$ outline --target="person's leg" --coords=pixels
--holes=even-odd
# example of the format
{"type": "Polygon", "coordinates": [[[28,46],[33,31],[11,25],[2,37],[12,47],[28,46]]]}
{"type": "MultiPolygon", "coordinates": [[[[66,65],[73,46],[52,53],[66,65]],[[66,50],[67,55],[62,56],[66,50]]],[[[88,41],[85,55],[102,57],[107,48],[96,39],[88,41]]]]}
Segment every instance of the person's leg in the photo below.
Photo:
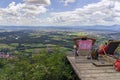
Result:
{"type": "Polygon", "coordinates": [[[95,49],[95,55],[94,59],[98,59],[99,54],[97,49],[96,51],[95,49]]]}
{"type": "Polygon", "coordinates": [[[98,59],[99,53],[98,54],[98,49],[94,49],[91,54],[92,55],[92,59],[98,59]]]}
{"type": "Polygon", "coordinates": [[[73,49],[73,53],[74,57],[77,57],[78,55],[77,49],[73,49]]]}

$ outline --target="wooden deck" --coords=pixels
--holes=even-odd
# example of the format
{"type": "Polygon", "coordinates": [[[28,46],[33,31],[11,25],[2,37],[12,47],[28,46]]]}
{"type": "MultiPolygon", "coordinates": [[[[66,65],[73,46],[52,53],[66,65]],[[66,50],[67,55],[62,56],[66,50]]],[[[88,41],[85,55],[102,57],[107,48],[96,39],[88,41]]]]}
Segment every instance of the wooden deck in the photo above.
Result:
{"type": "Polygon", "coordinates": [[[87,57],[79,56],[79,58],[75,59],[75,57],[71,56],[67,56],[67,58],[72,66],[75,72],[81,80],[120,80],[120,72],[114,71],[116,70],[112,67],[114,66],[107,66],[97,67],[90,62],[91,61],[85,58],[87,57]]]}

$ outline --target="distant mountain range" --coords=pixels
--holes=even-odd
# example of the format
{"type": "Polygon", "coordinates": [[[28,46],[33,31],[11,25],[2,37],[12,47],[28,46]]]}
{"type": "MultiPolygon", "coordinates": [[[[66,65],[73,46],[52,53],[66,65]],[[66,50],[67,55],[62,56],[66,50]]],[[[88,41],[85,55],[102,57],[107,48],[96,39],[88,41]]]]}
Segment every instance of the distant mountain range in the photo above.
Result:
{"type": "Polygon", "coordinates": [[[65,31],[109,31],[116,32],[120,32],[120,26],[116,25],[112,26],[0,26],[0,30],[48,30],[46,31],[50,30],[57,31],[62,31],[60,30],[65,31]]]}

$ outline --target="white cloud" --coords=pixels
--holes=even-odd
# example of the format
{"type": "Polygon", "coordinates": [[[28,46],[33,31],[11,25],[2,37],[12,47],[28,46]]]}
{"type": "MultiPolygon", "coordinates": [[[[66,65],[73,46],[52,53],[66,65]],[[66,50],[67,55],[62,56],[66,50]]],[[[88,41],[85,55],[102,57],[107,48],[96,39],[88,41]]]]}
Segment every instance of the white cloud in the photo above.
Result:
{"type": "Polygon", "coordinates": [[[0,13],[4,16],[10,15],[9,16],[11,15],[12,16],[19,16],[21,14],[19,13],[21,10],[25,5],[26,4],[22,4],[20,3],[16,5],[15,2],[13,2],[9,4],[7,8],[2,8],[0,9],[0,13]]]}
{"type": "Polygon", "coordinates": [[[46,13],[47,9],[43,6],[30,5],[25,5],[27,6],[24,6],[22,10],[26,13],[24,14],[29,16],[31,15],[35,16],[33,15],[39,15],[41,13],[46,13]]]}
{"type": "Polygon", "coordinates": [[[50,0],[43,0],[45,1],[41,0],[26,0],[25,3],[20,3],[16,4],[15,2],[11,2],[8,6],[9,7],[4,8],[0,8],[0,24],[5,25],[31,25],[36,24],[35,22],[36,20],[36,22],[40,22],[40,18],[39,21],[38,20],[37,16],[38,17],[42,14],[43,14],[47,12],[47,10],[46,6],[49,5],[50,5],[50,0]],[[36,5],[35,2],[36,2],[39,1],[39,5],[36,5]],[[29,1],[33,1],[35,3],[30,2],[30,3],[29,5],[29,1]]]}
{"type": "Polygon", "coordinates": [[[54,13],[51,13],[52,18],[49,18],[53,20],[53,22],[58,23],[57,25],[62,25],[60,24],[65,25],[76,26],[76,25],[80,26],[78,25],[85,26],[100,25],[108,25],[106,26],[118,24],[120,25],[120,7],[119,9],[120,2],[117,1],[115,2],[111,0],[103,0],[100,2],[87,5],[82,8],[77,8],[76,10],[63,12],[56,13],[52,12],[54,13]]]}
{"type": "Polygon", "coordinates": [[[39,4],[46,5],[50,5],[51,3],[51,1],[49,0],[23,0],[27,3],[34,4],[39,4]]]}
{"type": "Polygon", "coordinates": [[[60,1],[64,3],[64,6],[66,6],[70,3],[73,3],[77,0],[62,0],[60,1]]]}

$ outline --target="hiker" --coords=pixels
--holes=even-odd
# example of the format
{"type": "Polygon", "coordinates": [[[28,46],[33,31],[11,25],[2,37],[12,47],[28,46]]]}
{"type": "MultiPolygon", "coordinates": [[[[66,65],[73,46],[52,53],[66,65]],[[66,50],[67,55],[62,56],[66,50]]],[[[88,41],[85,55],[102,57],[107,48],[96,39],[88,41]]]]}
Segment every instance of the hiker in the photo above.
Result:
{"type": "Polygon", "coordinates": [[[75,44],[73,47],[74,48],[74,52],[75,54],[73,55],[78,56],[77,47],[75,44]]]}
{"type": "Polygon", "coordinates": [[[106,51],[108,47],[107,43],[108,44],[106,41],[105,44],[100,44],[99,48],[98,49],[98,53],[100,54],[104,54],[104,49],[106,51]]]}
{"type": "Polygon", "coordinates": [[[106,52],[109,46],[108,45],[109,42],[114,40],[108,40],[108,42],[103,43],[105,44],[100,44],[98,48],[99,49],[94,50],[91,54],[92,54],[93,59],[98,59],[99,54],[104,54],[104,50],[106,52]]]}
{"type": "Polygon", "coordinates": [[[86,50],[90,49],[91,51],[91,47],[92,49],[94,42],[95,44],[96,39],[92,38],[88,38],[87,36],[83,36],[79,37],[73,38],[73,40],[75,44],[73,47],[74,49],[75,56],[78,56],[78,49],[80,48],[86,50]],[[83,46],[83,44],[84,44],[84,45],[83,46]]]}
{"type": "Polygon", "coordinates": [[[114,40],[107,40],[109,41],[104,43],[106,44],[101,44],[98,49],[98,53],[100,54],[104,54],[104,51],[108,51],[107,50],[109,46],[108,45],[108,43],[114,40]]]}
{"type": "Polygon", "coordinates": [[[73,55],[78,56],[78,46],[79,48],[77,41],[77,40],[81,39],[79,40],[86,40],[87,37],[85,36],[80,36],[82,37],[73,38],[73,40],[75,44],[73,47],[74,48],[74,52],[75,54],[73,55]]]}

